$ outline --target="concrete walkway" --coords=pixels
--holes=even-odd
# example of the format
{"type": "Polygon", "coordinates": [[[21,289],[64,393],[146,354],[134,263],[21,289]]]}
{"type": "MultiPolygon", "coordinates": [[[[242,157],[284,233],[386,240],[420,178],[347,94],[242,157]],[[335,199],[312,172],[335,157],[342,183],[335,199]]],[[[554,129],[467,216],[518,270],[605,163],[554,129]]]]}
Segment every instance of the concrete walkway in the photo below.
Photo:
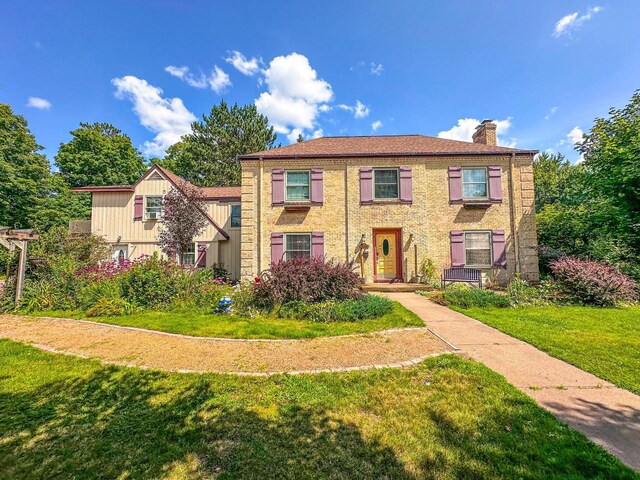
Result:
{"type": "Polygon", "coordinates": [[[231,373],[249,375],[265,375],[285,372],[290,374],[349,371],[375,368],[411,366],[423,361],[426,357],[451,352],[451,348],[423,327],[388,330],[373,333],[297,340],[249,340],[195,337],[63,318],[27,317],[12,315],[0,315],[0,337],[27,343],[43,350],[99,359],[106,363],[171,371],[231,373]]]}
{"type": "Polygon", "coordinates": [[[527,343],[514,338],[471,318],[434,303],[414,293],[386,293],[387,297],[397,301],[420,316],[434,333],[455,346],[461,352],[493,369],[556,416],[613,454],[630,467],[640,471],[640,397],[541,351],[527,343]]]}

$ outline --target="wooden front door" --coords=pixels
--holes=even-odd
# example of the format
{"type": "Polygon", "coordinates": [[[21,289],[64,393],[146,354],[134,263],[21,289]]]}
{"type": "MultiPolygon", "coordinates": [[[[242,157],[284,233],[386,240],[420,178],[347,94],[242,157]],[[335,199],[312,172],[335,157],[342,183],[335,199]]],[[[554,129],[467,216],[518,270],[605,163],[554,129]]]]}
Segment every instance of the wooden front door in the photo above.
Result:
{"type": "Polygon", "coordinates": [[[376,281],[389,281],[401,278],[401,263],[399,259],[400,247],[400,234],[399,230],[381,230],[374,231],[375,245],[375,271],[374,273],[376,281]]]}

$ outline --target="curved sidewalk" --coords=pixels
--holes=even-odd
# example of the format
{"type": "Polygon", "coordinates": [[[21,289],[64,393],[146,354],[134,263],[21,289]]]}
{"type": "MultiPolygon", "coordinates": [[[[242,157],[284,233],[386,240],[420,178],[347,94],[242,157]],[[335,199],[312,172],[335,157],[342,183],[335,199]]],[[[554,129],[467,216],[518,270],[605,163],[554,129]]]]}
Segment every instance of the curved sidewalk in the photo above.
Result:
{"type": "Polygon", "coordinates": [[[0,337],[27,343],[45,350],[85,357],[97,358],[106,363],[181,372],[207,372],[264,375],[276,373],[315,373],[323,371],[345,371],[372,368],[409,366],[418,363],[428,356],[450,352],[451,348],[424,328],[399,329],[367,334],[297,340],[244,340],[201,338],[69,319],[29,317],[2,315],[0,319],[0,337]]]}
{"type": "Polygon", "coordinates": [[[540,405],[636,470],[640,471],[640,397],[565,362],[549,355],[523,341],[514,338],[481,322],[434,303],[416,294],[410,293],[386,293],[385,295],[417,314],[434,333],[456,346],[460,351],[504,376],[508,381],[535,400],[540,405]]]}

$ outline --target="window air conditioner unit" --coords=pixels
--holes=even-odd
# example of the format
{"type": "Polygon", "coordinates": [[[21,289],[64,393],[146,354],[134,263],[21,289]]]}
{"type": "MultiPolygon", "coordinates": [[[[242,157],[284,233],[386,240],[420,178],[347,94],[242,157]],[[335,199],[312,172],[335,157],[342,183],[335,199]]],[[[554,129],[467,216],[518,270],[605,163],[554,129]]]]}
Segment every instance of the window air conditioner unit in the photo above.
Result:
{"type": "Polygon", "coordinates": [[[148,214],[148,218],[151,220],[156,220],[160,218],[160,214],[157,212],[149,212],[148,214]]]}

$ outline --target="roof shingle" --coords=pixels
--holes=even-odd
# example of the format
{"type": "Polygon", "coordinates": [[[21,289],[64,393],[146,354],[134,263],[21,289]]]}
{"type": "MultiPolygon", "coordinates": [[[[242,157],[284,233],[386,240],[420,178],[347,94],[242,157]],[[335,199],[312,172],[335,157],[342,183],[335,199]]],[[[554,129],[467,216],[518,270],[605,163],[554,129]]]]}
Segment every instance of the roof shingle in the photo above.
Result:
{"type": "Polygon", "coordinates": [[[266,159],[295,158],[366,157],[375,156],[414,156],[496,154],[536,154],[536,150],[525,150],[446,139],[422,135],[391,135],[383,136],[324,137],[273,149],[239,156],[240,159],[257,159],[261,157],[266,159]]]}

